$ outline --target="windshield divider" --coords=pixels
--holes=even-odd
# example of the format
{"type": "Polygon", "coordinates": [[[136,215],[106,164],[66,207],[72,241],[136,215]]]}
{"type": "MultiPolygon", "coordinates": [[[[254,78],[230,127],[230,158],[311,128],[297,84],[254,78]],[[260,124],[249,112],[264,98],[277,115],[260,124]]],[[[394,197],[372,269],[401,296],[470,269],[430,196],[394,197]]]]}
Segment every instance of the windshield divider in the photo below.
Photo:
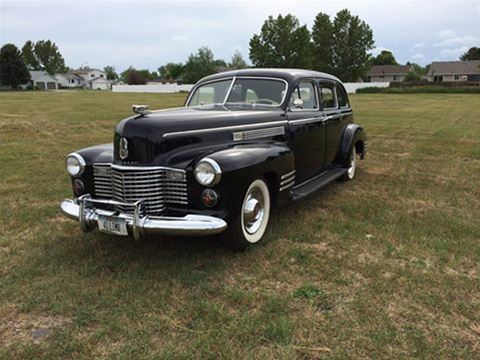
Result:
{"type": "Polygon", "coordinates": [[[233,87],[236,80],[236,76],[235,75],[232,79],[231,83],[228,89],[222,105],[225,105],[228,99],[233,87]]]}

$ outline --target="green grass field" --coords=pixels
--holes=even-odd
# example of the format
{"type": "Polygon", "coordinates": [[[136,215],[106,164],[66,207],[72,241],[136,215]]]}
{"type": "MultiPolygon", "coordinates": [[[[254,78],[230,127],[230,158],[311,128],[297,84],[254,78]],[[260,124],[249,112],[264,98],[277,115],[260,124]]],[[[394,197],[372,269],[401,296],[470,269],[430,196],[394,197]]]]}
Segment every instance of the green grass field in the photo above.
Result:
{"type": "Polygon", "coordinates": [[[274,213],[264,245],[244,253],[233,253],[212,239],[148,239],[141,242],[94,233],[83,234],[76,223],[60,216],[58,202],[72,193],[64,166],[64,155],[78,148],[111,141],[115,123],[131,113],[131,103],[148,103],[155,109],[182,105],[185,95],[129,94],[81,92],[50,92],[0,93],[0,358],[126,358],[246,358],[257,359],[302,358],[479,358],[480,348],[480,96],[471,94],[357,95],[351,97],[357,122],[364,126],[369,136],[369,153],[353,182],[332,184],[323,191],[274,213]]]}

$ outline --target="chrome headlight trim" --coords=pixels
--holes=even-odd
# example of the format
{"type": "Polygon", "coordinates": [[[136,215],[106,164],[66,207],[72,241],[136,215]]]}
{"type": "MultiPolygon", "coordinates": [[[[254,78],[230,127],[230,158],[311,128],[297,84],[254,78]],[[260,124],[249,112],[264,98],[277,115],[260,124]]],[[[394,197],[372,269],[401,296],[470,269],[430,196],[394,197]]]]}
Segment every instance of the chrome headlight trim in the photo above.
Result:
{"type": "Polygon", "coordinates": [[[74,177],[78,177],[84,173],[86,167],[86,163],[83,157],[77,153],[73,152],[75,153],[70,153],[66,158],[66,169],[70,176],[74,177]],[[68,162],[69,158],[72,158],[78,161],[78,165],[79,169],[76,173],[70,172],[68,162]]]}
{"type": "MultiPolygon", "coordinates": [[[[221,169],[218,163],[214,160],[207,157],[200,160],[195,166],[194,170],[194,174],[195,178],[200,185],[205,186],[213,186],[219,183],[221,179],[222,173],[221,169]],[[205,178],[205,175],[202,179],[201,175],[201,171],[200,167],[206,165],[206,169],[210,168],[212,176],[205,178]]],[[[205,173],[205,170],[202,171],[205,173]]]]}

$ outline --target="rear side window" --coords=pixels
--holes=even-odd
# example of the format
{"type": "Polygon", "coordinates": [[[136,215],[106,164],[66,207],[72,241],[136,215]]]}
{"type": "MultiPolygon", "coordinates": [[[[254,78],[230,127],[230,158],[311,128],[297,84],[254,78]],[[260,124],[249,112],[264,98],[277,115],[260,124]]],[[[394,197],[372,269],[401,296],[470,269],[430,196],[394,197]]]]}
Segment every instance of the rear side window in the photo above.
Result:
{"type": "Polygon", "coordinates": [[[349,107],[348,100],[347,96],[343,88],[337,84],[336,87],[337,96],[338,100],[338,104],[340,108],[342,108],[349,107]]]}
{"type": "Polygon", "coordinates": [[[322,84],[321,82],[319,91],[322,107],[322,109],[333,109],[337,108],[337,103],[335,95],[334,86],[333,84],[322,84]]]}
{"type": "Polygon", "coordinates": [[[302,81],[295,87],[293,91],[291,96],[289,105],[290,109],[295,110],[309,110],[318,109],[317,97],[315,93],[315,86],[313,82],[309,81],[302,81]]]}

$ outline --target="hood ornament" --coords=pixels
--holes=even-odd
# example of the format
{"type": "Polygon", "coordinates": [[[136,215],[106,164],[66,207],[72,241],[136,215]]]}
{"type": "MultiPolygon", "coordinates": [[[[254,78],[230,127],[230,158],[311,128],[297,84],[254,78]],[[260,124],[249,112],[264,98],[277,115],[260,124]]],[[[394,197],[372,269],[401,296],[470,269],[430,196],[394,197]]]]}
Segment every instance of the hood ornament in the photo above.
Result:
{"type": "Polygon", "coordinates": [[[149,105],[132,105],[132,108],[133,112],[141,115],[145,115],[149,113],[149,105]]]}
{"type": "Polygon", "coordinates": [[[126,138],[125,137],[121,137],[119,141],[119,155],[120,159],[124,160],[125,159],[128,157],[128,142],[126,138]]]}

